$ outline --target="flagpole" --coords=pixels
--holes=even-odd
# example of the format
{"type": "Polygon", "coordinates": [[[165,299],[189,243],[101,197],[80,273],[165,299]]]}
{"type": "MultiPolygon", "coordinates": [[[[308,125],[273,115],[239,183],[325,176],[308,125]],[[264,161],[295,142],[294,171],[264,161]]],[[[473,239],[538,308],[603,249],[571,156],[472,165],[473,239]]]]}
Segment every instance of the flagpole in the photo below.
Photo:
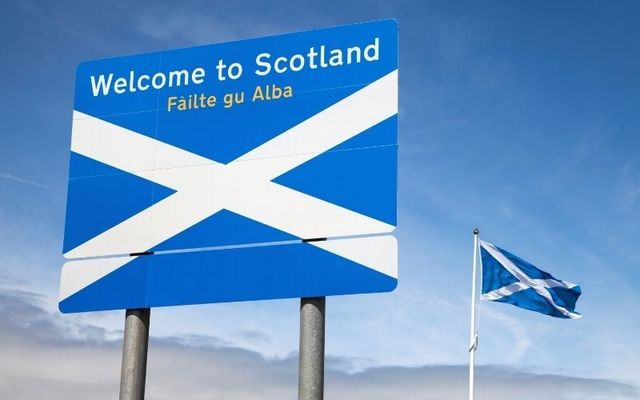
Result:
{"type": "Polygon", "coordinates": [[[473,232],[474,236],[474,249],[473,258],[472,279],[471,302],[471,307],[469,353],[469,400],[474,400],[474,380],[475,358],[475,354],[478,342],[477,340],[476,321],[476,287],[477,265],[478,246],[479,236],[479,231],[476,227],[473,232]]]}

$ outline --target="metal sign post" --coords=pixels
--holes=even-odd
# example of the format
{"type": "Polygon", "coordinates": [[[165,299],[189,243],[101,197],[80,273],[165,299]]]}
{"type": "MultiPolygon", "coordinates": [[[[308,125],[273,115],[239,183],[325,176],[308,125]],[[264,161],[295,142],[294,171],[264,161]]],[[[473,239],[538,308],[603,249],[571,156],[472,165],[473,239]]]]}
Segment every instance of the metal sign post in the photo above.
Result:
{"type": "Polygon", "coordinates": [[[299,354],[299,373],[298,396],[298,400],[322,400],[324,393],[324,359],[325,337],[325,297],[312,297],[310,298],[302,298],[300,305],[300,331],[299,354]]]}
{"type": "Polygon", "coordinates": [[[142,308],[140,309],[127,309],[126,313],[121,374],[120,391],[119,400],[144,400],[145,388],[147,356],[149,332],[150,312],[150,308],[142,308]]]}

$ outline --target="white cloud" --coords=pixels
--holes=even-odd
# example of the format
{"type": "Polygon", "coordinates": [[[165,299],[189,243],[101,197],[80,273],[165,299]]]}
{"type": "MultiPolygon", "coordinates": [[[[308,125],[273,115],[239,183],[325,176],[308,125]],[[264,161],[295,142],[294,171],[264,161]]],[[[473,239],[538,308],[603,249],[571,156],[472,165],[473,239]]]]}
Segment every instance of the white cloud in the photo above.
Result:
{"type": "MultiPolygon", "coordinates": [[[[108,340],[109,333],[100,328],[79,325],[42,310],[38,296],[28,292],[1,290],[0,295],[0,397],[14,399],[58,398],[73,399],[113,399],[118,391],[121,350],[119,341],[108,340]]],[[[297,363],[295,355],[283,358],[268,359],[255,352],[229,345],[212,337],[151,338],[147,384],[147,398],[160,400],[181,398],[198,399],[220,398],[233,400],[278,399],[295,398],[297,387],[297,363]]],[[[326,389],[327,398],[338,400],[417,399],[463,399],[466,392],[466,366],[378,367],[351,374],[340,369],[350,361],[331,358],[327,360],[326,389]]],[[[636,399],[640,394],[636,387],[608,380],[583,379],[558,375],[538,375],[507,367],[478,367],[477,382],[478,400],[511,397],[523,400],[548,399],[605,399],[618,400],[636,399]]]]}
{"type": "Polygon", "coordinates": [[[493,320],[497,322],[511,333],[512,339],[510,349],[507,354],[508,354],[507,361],[511,363],[520,363],[531,345],[531,341],[529,338],[526,327],[521,321],[516,318],[511,317],[506,314],[485,306],[483,309],[483,317],[488,317],[489,320],[493,320]]]}
{"type": "MultiPolygon", "coordinates": [[[[142,13],[137,14],[135,28],[141,33],[151,39],[165,43],[169,46],[200,43],[215,43],[276,34],[298,29],[303,26],[300,18],[268,18],[264,14],[278,14],[278,11],[270,7],[257,3],[250,5],[246,5],[234,11],[232,6],[222,14],[205,6],[176,8],[174,4],[157,4],[142,13]],[[246,13],[246,8],[251,8],[256,13],[246,13]]],[[[315,19],[322,20],[318,15],[315,19]]]]}
{"type": "Polygon", "coordinates": [[[0,173],[0,178],[20,183],[45,189],[49,189],[50,187],[42,183],[31,180],[10,174],[11,173],[0,173]]]}

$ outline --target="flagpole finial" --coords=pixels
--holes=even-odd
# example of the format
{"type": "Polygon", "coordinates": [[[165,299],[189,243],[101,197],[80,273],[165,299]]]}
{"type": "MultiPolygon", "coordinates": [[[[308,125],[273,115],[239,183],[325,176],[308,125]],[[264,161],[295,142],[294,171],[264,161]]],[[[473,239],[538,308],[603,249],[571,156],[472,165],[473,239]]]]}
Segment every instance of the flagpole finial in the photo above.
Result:
{"type": "Polygon", "coordinates": [[[477,228],[476,228],[473,230],[473,234],[476,235],[480,234],[479,233],[479,229],[477,228]]]}

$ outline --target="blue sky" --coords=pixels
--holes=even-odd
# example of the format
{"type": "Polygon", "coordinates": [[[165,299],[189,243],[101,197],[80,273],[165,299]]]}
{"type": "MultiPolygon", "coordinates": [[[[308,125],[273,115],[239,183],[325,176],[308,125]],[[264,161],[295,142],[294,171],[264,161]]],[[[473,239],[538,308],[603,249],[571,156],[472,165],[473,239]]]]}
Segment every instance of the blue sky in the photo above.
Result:
{"type": "MultiPolygon", "coordinates": [[[[408,2],[244,2],[118,2],[108,7],[88,2],[51,3],[26,1],[0,4],[0,70],[2,126],[0,130],[0,291],[20,307],[1,306],[3,331],[16,336],[34,334],[29,322],[10,313],[25,308],[55,326],[61,342],[33,336],[48,354],[66,354],[60,349],[70,343],[86,351],[71,352],[68,369],[90,369],[91,342],[101,342],[115,360],[123,322],[122,311],[61,316],[56,312],[65,206],[75,67],[85,60],[268,35],[382,18],[396,18],[400,25],[400,150],[399,195],[400,285],[392,294],[328,298],[327,351],[337,387],[343,375],[358,380],[393,367],[400,382],[410,382],[414,373],[448,373],[447,367],[463,366],[467,359],[472,228],[478,225],[483,239],[504,247],[559,277],[580,284],[584,292],[576,309],[585,315],[580,321],[559,320],[500,304],[481,304],[479,364],[486,367],[486,381],[501,387],[496,368],[506,368],[514,374],[553,374],[557,379],[584,378],[576,387],[620,382],[640,386],[637,307],[640,302],[640,247],[635,243],[640,233],[640,118],[637,110],[640,103],[640,7],[634,2],[408,2]]],[[[159,353],[203,347],[247,352],[285,370],[297,347],[298,301],[277,301],[153,309],[151,334],[158,340],[159,353]]],[[[26,360],[29,346],[17,340],[13,349],[26,360]]],[[[446,376],[462,385],[465,378],[459,371],[446,376]]],[[[24,367],[24,374],[47,374],[24,367]]],[[[0,381],[0,393],[12,390],[0,381]]]]}

